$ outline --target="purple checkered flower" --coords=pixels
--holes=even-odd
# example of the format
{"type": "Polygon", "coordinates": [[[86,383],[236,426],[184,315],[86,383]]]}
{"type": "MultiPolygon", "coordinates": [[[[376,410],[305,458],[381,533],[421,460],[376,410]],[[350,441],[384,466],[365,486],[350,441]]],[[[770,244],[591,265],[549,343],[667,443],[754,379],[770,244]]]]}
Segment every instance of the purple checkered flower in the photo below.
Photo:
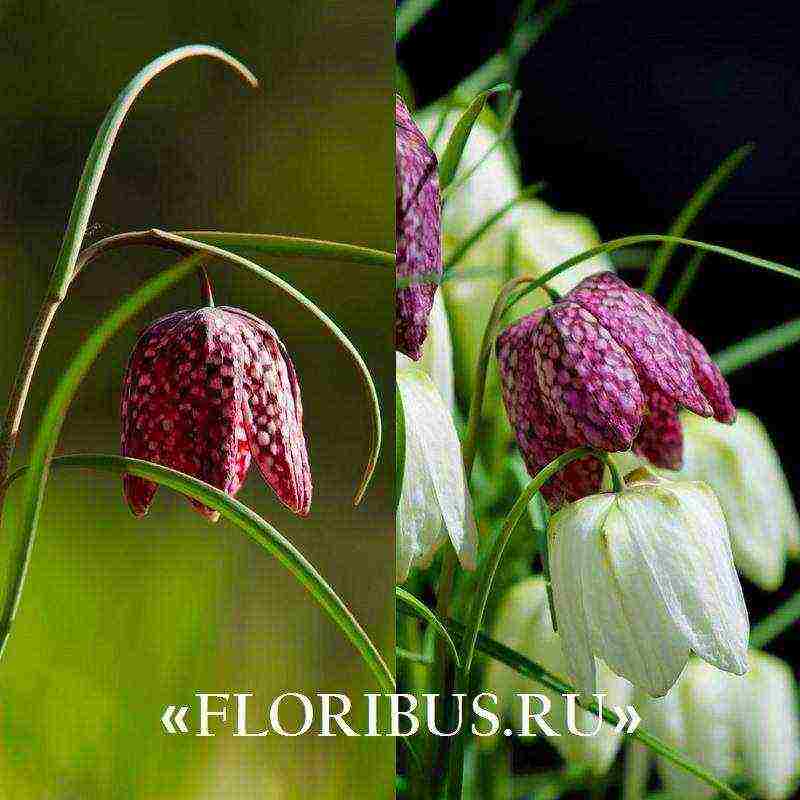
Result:
{"type": "Polygon", "coordinates": [[[437,158],[414,121],[400,96],[396,94],[396,275],[402,278],[420,278],[430,275],[436,282],[422,282],[396,290],[395,344],[397,350],[415,360],[419,360],[427,333],[428,321],[439,279],[442,273],[441,242],[441,210],[437,158]]]}
{"type": "MultiPolygon", "coordinates": [[[[589,446],[611,452],[632,449],[658,467],[680,469],[684,443],[678,409],[683,407],[701,416],[731,424],[736,417],[726,382],[700,342],[689,334],[646,293],[632,289],[610,271],[586,278],[560,301],[515,322],[498,337],[497,350],[505,406],[530,473],[534,474],[561,453],[578,446],[589,446]]],[[[601,487],[602,467],[596,459],[588,458],[573,462],[543,488],[547,499],[557,505],[594,493],[601,487]]]]}
{"type": "MultiPolygon", "coordinates": [[[[192,475],[235,497],[254,458],[263,477],[284,505],[301,516],[309,514],[312,484],[304,433],[299,381],[285,347],[270,326],[243,310],[227,307],[177,311],[151,324],[138,339],[125,372],[121,409],[123,455],[150,461],[192,475]]],[[[125,498],[136,517],[147,513],[157,490],[157,483],[127,474],[123,478],[125,498]]],[[[214,522],[218,513],[193,500],[194,508],[214,522]]]]}

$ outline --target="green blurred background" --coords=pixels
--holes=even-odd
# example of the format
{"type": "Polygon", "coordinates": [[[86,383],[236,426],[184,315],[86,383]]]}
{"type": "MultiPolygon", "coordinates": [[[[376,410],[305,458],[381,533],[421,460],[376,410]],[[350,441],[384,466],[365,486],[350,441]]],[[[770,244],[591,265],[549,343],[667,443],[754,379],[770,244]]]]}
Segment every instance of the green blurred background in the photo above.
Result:
{"type": "MultiPolygon", "coordinates": [[[[92,238],[149,226],[253,231],[321,237],[393,250],[392,6],[381,1],[197,3],[141,0],[137,2],[0,2],[0,308],[3,314],[0,383],[4,399],[29,325],[41,300],[86,155],[101,118],[121,87],[145,63],[169,48],[192,42],[216,43],[244,60],[262,80],[260,91],[252,92],[221,65],[206,60],[181,63],[157,79],[136,104],[117,142],[94,210],[92,238]]],[[[258,738],[166,736],[158,717],[167,703],[190,703],[196,691],[250,691],[265,702],[283,691],[377,691],[375,683],[348,642],[286,571],[228,524],[208,525],[181,499],[162,489],[148,518],[135,522],[124,505],[119,481],[107,475],[72,472],[53,474],[22,605],[0,673],[0,798],[379,798],[393,796],[394,741],[378,739],[258,738]]],[[[310,519],[292,518],[253,472],[239,497],[287,535],[328,578],[386,655],[393,651],[394,532],[389,449],[363,507],[349,505],[368,445],[368,410],[355,370],[319,324],[282,296],[243,273],[217,263],[212,269],[218,302],[240,306],[273,323],[292,354],[301,379],[315,490],[310,519]]],[[[372,369],[382,398],[391,397],[393,382],[393,276],[369,267],[260,258],[323,307],[352,338],[372,369]]],[[[22,463],[38,417],[60,370],[98,318],[170,257],[146,249],[108,255],[79,278],[52,331],[30,399],[16,463],[22,463]]],[[[139,329],[172,309],[198,304],[198,286],[191,278],[151,307],[108,347],[78,394],[58,450],[119,452],[118,402],[123,367],[139,329]]],[[[12,490],[0,553],[7,560],[19,489],[12,490]]]]}

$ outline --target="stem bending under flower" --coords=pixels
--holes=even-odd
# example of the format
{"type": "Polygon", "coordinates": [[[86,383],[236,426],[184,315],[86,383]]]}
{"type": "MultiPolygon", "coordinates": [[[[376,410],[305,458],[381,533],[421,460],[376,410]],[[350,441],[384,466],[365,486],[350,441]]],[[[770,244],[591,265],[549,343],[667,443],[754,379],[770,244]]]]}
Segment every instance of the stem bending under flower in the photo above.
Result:
{"type": "MultiPolygon", "coordinates": [[[[558,676],[525,656],[483,634],[479,634],[475,647],[482,653],[508,666],[519,674],[560,694],[576,693],[575,689],[558,676]]],[[[715,776],[640,726],[630,735],[641,742],[651,750],[708,784],[729,800],[745,800],[740,795],[715,776]]],[[[446,626],[455,640],[460,643],[467,634],[465,626],[452,619],[446,619],[446,626]]],[[[613,727],[620,723],[620,719],[613,711],[604,707],[602,713],[603,720],[613,727]]],[[[599,708],[596,700],[586,702],[584,707],[595,715],[599,715],[599,708]]],[[[414,616],[421,616],[414,608],[405,604],[401,601],[399,609],[414,616]]]]}
{"type": "MultiPolygon", "coordinates": [[[[346,605],[315,568],[289,540],[270,524],[249,508],[224,492],[194,477],[148,461],[107,454],[75,454],[52,459],[49,466],[57,468],[79,468],[101,470],[120,475],[127,473],[153,481],[190,497],[217,511],[278,560],[310,593],[356,648],[375,677],[382,691],[390,693],[395,691],[394,677],[374,644],[346,605]]],[[[7,486],[27,472],[28,468],[23,466],[8,477],[7,486]]]]}

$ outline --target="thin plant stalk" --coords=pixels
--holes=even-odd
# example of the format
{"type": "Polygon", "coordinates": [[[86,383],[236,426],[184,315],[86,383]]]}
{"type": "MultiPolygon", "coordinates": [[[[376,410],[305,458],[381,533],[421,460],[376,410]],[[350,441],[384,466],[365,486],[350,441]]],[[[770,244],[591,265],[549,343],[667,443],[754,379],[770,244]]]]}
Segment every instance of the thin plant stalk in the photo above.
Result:
{"type": "Polygon", "coordinates": [[[115,141],[129,110],[146,86],[165,69],[187,58],[202,57],[218,59],[232,69],[247,83],[254,87],[258,87],[258,81],[251,71],[239,61],[218,48],[204,45],[191,45],[173,50],[156,59],[142,69],[121,92],[107,113],[96,135],[80,180],[58,256],[52,271],[48,289],[28,336],[16,375],[10,391],[0,437],[0,531],[5,497],[4,485],[17,442],[21,423],[31,384],[49,330],[74,276],[74,270],[102,177],[115,141]]]}

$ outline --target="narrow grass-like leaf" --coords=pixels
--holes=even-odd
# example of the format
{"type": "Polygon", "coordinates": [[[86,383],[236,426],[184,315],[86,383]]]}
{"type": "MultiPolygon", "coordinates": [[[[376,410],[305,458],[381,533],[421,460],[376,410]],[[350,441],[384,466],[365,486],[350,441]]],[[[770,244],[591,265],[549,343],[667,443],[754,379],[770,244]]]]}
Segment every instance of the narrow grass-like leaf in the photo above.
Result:
{"type": "MultiPolygon", "coordinates": [[[[742,146],[729,155],[702,184],[675,220],[669,231],[670,237],[678,238],[683,237],[700,212],[718,192],[735,171],[754,149],[754,145],[749,143],[742,146]]],[[[680,243],[671,239],[664,241],[652,260],[642,288],[651,294],[656,292],[673,253],[680,243]]]]}
{"type": "MultiPolygon", "coordinates": [[[[74,275],[75,267],[102,176],[118,133],[129,110],[146,85],[162,71],[184,59],[195,57],[206,57],[220,60],[235,71],[248,83],[257,87],[257,79],[244,65],[220,49],[204,45],[191,45],[173,50],[156,59],[141,70],[121,92],[109,110],[97,133],[84,167],[59,253],[51,274],[48,290],[29,333],[9,395],[0,437],[0,482],[5,477],[13,454],[29,390],[47,334],[74,275]]],[[[0,489],[0,517],[2,517],[4,498],[0,489]]]]}
{"type": "Polygon", "coordinates": [[[800,592],[797,592],[774,611],[751,628],[750,639],[750,646],[756,648],[763,648],[785,631],[791,628],[800,618],[800,592]]]}
{"type": "MultiPolygon", "coordinates": [[[[395,685],[394,678],[379,652],[350,610],[317,570],[290,541],[273,526],[244,504],[220,490],[194,477],[148,461],[107,454],[76,454],[53,458],[49,468],[81,468],[104,471],[120,475],[127,473],[150,480],[194,499],[215,510],[278,560],[309,592],[354,646],[374,675],[383,691],[393,693],[395,685]]],[[[15,472],[13,478],[24,472],[24,468],[15,472]]]]}
{"type": "Polygon", "coordinates": [[[457,181],[451,182],[443,194],[443,202],[461,189],[499,147],[503,147],[511,132],[512,126],[518,110],[522,95],[521,91],[515,91],[511,97],[508,108],[503,116],[500,129],[497,133],[494,141],[486,151],[457,181]]]}
{"type": "MultiPolygon", "coordinates": [[[[510,299],[506,308],[506,312],[521,299],[559,274],[584,261],[605,253],[609,253],[622,248],[643,243],[667,241],[684,245],[704,251],[719,254],[764,269],[800,279],[800,271],[769,260],[750,255],[728,248],[699,241],[666,235],[643,234],[626,237],[609,241],[574,256],[553,268],[531,283],[510,299]]],[[[426,278],[424,282],[430,282],[431,278],[426,278]]]]}
{"type": "Polygon", "coordinates": [[[395,40],[398,44],[410,32],[417,23],[422,20],[438,2],[438,0],[406,0],[396,9],[395,22],[395,40]]]}
{"type": "Polygon", "coordinates": [[[478,94],[472,101],[459,119],[452,133],[439,164],[439,173],[440,189],[443,193],[452,181],[455,175],[472,129],[490,97],[497,93],[512,90],[509,84],[501,84],[478,94]]]}
{"type": "Polygon", "coordinates": [[[405,462],[405,448],[406,444],[405,421],[405,416],[403,406],[401,391],[396,386],[395,393],[395,431],[396,435],[395,440],[396,444],[395,453],[395,479],[394,483],[395,501],[395,514],[398,509],[402,490],[405,462]]]}
{"type": "MultiPolygon", "coordinates": [[[[483,634],[479,634],[476,645],[478,651],[508,666],[519,674],[560,694],[576,693],[576,689],[555,674],[523,655],[483,634]]],[[[729,800],[745,800],[725,783],[680,752],[639,726],[630,735],[640,741],[651,750],[708,784],[729,800]]],[[[447,619],[447,626],[455,640],[460,641],[466,636],[465,626],[455,620],[447,619]]],[[[605,706],[602,713],[602,719],[613,727],[620,723],[620,717],[605,706]]],[[[596,701],[587,701],[585,707],[595,715],[599,715],[599,708],[596,701]]],[[[399,608],[408,614],[422,618],[411,605],[404,605],[399,608]]]]}
{"type": "Polygon", "coordinates": [[[452,275],[452,271],[473,246],[495,225],[512,210],[521,203],[536,196],[546,185],[542,182],[538,182],[522,190],[516,197],[509,201],[480,224],[472,234],[468,235],[464,241],[459,244],[444,266],[442,283],[452,275]]]}
{"type": "Polygon", "coordinates": [[[800,341],[800,319],[795,319],[744,339],[715,354],[714,359],[723,374],[728,375],[763,358],[785,349],[800,341]]]}
{"type": "Polygon", "coordinates": [[[206,57],[220,60],[235,71],[252,86],[258,86],[258,81],[251,71],[235,58],[218,48],[205,45],[191,45],[175,49],[154,60],[135,75],[111,106],[98,131],[86,162],[78,187],[60,252],[53,271],[50,288],[50,294],[63,297],[71,278],[74,265],[81,247],[101,179],[117,135],[129,110],[148,83],[167,68],[185,59],[195,57],[206,57]]]}
{"type": "Polygon", "coordinates": [[[458,649],[446,628],[433,611],[412,594],[401,587],[395,587],[396,600],[402,605],[413,611],[413,615],[429,623],[447,645],[454,658],[456,665],[460,664],[458,649]]]}
{"type": "Polygon", "coordinates": [[[84,342],[66,369],[52,393],[39,425],[32,447],[28,470],[24,483],[19,532],[12,546],[9,564],[9,572],[0,620],[0,658],[4,651],[19,604],[29,561],[34,544],[50,463],[67,410],[82,380],[110,338],[114,335],[149,303],[198,268],[208,258],[203,252],[189,256],[148,281],[116,307],[94,330],[84,342]]]}
{"type": "Polygon", "coordinates": [[[674,315],[687,295],[693,284],[706,254],[702,251],[696,251],[692,257],[686,265],[679,279],[670,295],[666,304],[667,310],[674,315]]]}

